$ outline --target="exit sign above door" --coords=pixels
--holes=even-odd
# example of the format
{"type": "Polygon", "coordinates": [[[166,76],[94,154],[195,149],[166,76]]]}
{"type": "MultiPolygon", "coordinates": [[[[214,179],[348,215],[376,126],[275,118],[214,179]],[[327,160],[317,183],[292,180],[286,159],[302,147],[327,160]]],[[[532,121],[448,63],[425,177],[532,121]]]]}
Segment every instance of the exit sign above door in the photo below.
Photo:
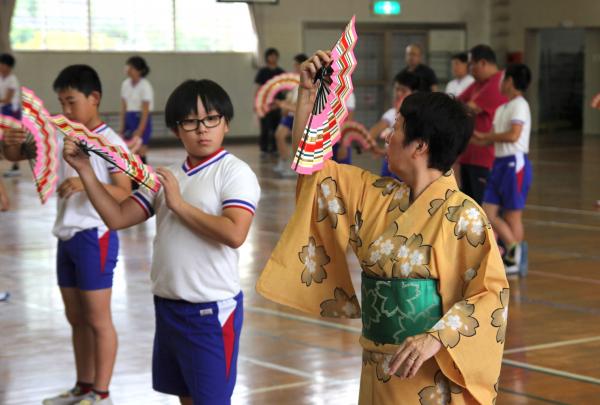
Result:
{"type": "Polygon", "coordinates": [[[381,0],[374,0],[372,3],[372,11],[374,15],[399,15],[401,12],[401,5],[399,1],[381,0]]]}

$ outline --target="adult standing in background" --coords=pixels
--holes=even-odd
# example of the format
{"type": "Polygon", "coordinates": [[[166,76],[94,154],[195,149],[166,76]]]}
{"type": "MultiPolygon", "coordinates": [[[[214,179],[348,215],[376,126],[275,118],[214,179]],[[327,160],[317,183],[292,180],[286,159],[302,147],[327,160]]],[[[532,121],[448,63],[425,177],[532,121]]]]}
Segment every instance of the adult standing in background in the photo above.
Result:
{"type": "Polygon", "coordinates": [[[416,75],[419,79],[419,86],[418,91],[438,91],[438,80],[433,70],[428,66],[422,63],[422,54],[423,52],[421,46],[417,44],[411,44],[406,47],[405,56],[406,66],[400,73],[408,72],[416,75]]]}
{"type": "MultiPolygon", "coordinates": [[[[277,107],[273,105],[273,109],[260,119],[260,134],[259,143],[261,154],[264,156],[268,153],[272,153],[276,152],[275,131],[281,119],[281,110],[277,107]]],[[[256,90],[272,78],[286,72],[278,66],[279,54],[278,50],[274,48],[268,48],[265,52],[264,56],[265,60],[265,66],[259,69],[255,78],[256,90]]]]}
{"type": "Polygon", "coordinates": [[[451,58],[451,68],[454,79],[449,82],[446,87],[445,92],[450,95],[457,97],[472,84],[476,80],[469,74],[468,59],[468,54],[465,52],[454,54],[451,58]]]}
{"type": "Polygon", "coordinates": [[[127,142],[133,152],[139,154],[143,162],[146,163],[146,156],[148,149],[148,145],[152,132],[152,127],[151,112],[154,106],[154,102],[153,89],[150,83],[146,78],[150,71],[145,59],[139,56],[131,56],[126,63],[126,73],[128,78],[123,81],[121,88],[121,103],[120,126],[119,132],[127,142]]]}
{"type": "MultiPolygon", "coordinates": [[[[481,44],[472,48],[469,53],[469,62],[475,82],[464,91],[457,99],[465,103],[476,113],[475,124],[475,132],[491,132],[494,116],[497,108],[509,100],[501,93],[500,88],[503,72],[498,69],[495,53],[491,47],[481,44]]],[[[474,199],[477,203],[481,204],[489,173],[494,160],[494,145],[483,146],[470,143],[459,160],[461,167],[460,171],[461,181],[461,190],[474,199]]]]}

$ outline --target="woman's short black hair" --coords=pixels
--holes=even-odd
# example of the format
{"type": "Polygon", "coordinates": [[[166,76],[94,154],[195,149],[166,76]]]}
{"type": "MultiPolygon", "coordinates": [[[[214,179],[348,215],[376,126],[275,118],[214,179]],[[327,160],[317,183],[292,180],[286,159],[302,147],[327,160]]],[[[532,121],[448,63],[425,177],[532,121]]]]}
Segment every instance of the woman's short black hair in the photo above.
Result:
{"type": "Polygon", "coordinates": [[[271,55],[276,55],[278,58],[279,56],[279,52],[276,48],[270,47],[265,50],[264,56],[265,60],[271,55]]]}
{"type": "Polygon", "coordinates": [[[404,99],[399,112],[404,118],[405,147],[414,141],[422,141],[428,145],[429,156],[428,167],[437,169],[444,172],[449,170],[467,146],[474,129],[474,115],[464,105],[452,97],[440,92],[417,92],[404,99]]]}
{"type": "Polygon", "coordinates": [[[299,64],[300,64],[304,62],[308,59],[308,57],[307,55],[303,53],[300,53],[294,56],[294,61],[299,64]]]}
{"type": "Polygon", "coordinates": [[[177,123],[192,114],[197,114],[197,101],[199,97],[207,112],[212,110],[216,111],[224,117],[228,124],[233,118],[235,112],[230,98],[227,93],[220,85],[213,81],[206,79],[200,80],[188,80],[179,85],[171,94],[167,101],[165,109],[165,118],[166,126],[175,132],[177,129],[177,123]]]}
{"type": "Polygon", "coordinates": [[[399,83],[397,84],[403,85],[411,89],[413,92],[419,89],[420,84],[420,80],[418,76],[413,73],[406,71],[402,71],[394,77],[394,82],[399,83]]]}
{"type": "Polygon", "coordinates": [[[144,58],[141,57],[136,55],[131,57],[127,60],[126,65],[130,65],[131,66],[138,71],[139,71],[141,76],[145,77],[149,74],[150,70],[149,65],[148,67],[147,63],[144,58]]]}
{"type": "Polygon", "coordinates": [[[526,91],[531,81],[531,73],[529,68],[524,64],[511,64],[506,68],[505,73],[505,78],[512,77],[513,84],[516,89],[523,92],[526,91]]]}
{"type": "Polygon", "coordinates": [[[451,60],[457,60],[463,63],[468,63],[468,54],[465,52],[460,52],[462,53],[457,53],[453,55],[452,54],[451,60]]]}
{"type": "Polygon", "coordinates": [[[102,88],[99,76],[95,70],[90,65],[70,65],[63,69],[56,78],[53,84],[53,89],[57,92],[71,88],[81,92],[86,96],[88,96],[95,91],[102,94],[102,88]]]}
{"type": "Polygon", "coordinates": [[[6,53],[2,53],[1,55],[0,53],[0,64],[3,64],[9,66],[10,68],[14,68],[16,61],[14,57],[10,54],[6,53]]]}

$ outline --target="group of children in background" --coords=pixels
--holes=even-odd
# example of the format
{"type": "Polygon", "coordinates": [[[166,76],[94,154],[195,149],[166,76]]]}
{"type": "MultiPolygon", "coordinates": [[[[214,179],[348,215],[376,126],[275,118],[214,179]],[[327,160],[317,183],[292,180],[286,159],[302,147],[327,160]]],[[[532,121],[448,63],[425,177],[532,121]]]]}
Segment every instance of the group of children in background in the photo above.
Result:
{"type": "MultiPolygon", "coordinates": [[[[532,178],[531,165],[528,158],[531,117],[528,104],[523,95],[532,79],[528,67],[520,63],[511,65],[504,70],[499,69],[493,49],[485,45],[477,45],[468,52],[454,54],[451,59],[452,80],[448,82],[445,92],[455,97],[469,106],[475,115],[475,132],[470,144],[455,166],[455,174],[462,190],[483,206],[497,233],[504,252],[504,260],[508,274],[525,274],[527,249],[524,239],[522,215],[532,178]]],[[[406,67],[393,78],[393,104],[369,130],[374,154],[382,159],[380,176],[396,177],[389,169],[385,149],[376,145],[375,140],[383,140],[395,121],[397,112],[404,98],[417,91],[437,91],[438,81],[432,69],[422,63],[422,48],[413,43],[405,49],[406,67]]],[[[296,177],[295,172],[290,169],[290,151],[287,141],[291,133],[297,91],[290,91],[285,100],[277,100],[269,114],[283,114],[279,124],[270,130],[268,118],[261,121],[261,152],[270,132],[274,131],[279,159],[273,170],[283,177],[296,177]]],[[[262,84],[267,76],[271,78],[284,72],[278,65],[279,52],[271,47],[265,54],[266,67],[260,70],[256,78],[256,84],[262,84]]],[[[333,159],[341,163],[351,164],[351,150],[341,150],[337,143],[333,159]]],[[[303,53],[294,58],[295,72],[306,58],[303,53]]],[[[350,120],[356,104],[350,101],[350,120]]]]}
{"type": "MultiPolygon", "coordinates": [[[[43,401],[47,405],[78,405],[111,404],[109,386],[116,358],[117,338],[110,311],[112,284],[119,246],[116,230],[126,228],[157,216],[151,277],[156,319],[153,361],[153,386],[158,391],[179,396],[183,404],[201,403],[228,404],[235,384],[240,332],[243,319],[243,301],[237,268],[239,247],[246,239],[260,196],[260,186],[250,167],[221,147],[234,114],[232,102],[223,88],[211,80],[188,80],[175,89],[165,105],[166,126],[180,140],[188,155],[185,161],[157,170],[162,186],[157,193],[142,188],[132,194],[129,178],[95,156],[87,157],[73,140],[59,136],[61,163],[59,172],[58,209],[53,232],[58,239],[57,278],[73,337],[77,379],[72,389],[43,401]]],[[[505,248],[504,259],[508,273],[518,273],[524,235],[521,217],[531,180],[531,166],[528,159],[531,118],[527,101],[522,97],[532,77],[526,65],[509,65],[505,71],[498,70],[493,49],[482,44],[452,58],[452,70],[456,78],[445,89],[471,107],[476,117],[476,130],[457,177],[467,192],[482,205],[505,248]]],[[[143,58],[135,56],[126,61],[127,78],[121,86],[121,110],[118,135],[101,120],[99,107],[103,92],[99,76],[91,66],[71,65],[60,72],[53,84],[65,117],[83,123],[88,129],[107,138],[108,142],[135,149],[145,161],[152,129],[153,91],[146,77],[150,70],[143,58]]],[[[292,127],[295,98],[293,91],[287,99],[276,101],[275,112],[261,120],[261,153],[277,151],[281,159],[277,170],[289,177],[290,150],[286,142],[292,127]],[[276,144],[270,144],[268,132],[277,127],[276,144]]],[[[428,74],[416,56],[415,45],[406,50],[409,66],[394,77],[393,104],[370,130],[372,138],[378,139],[393,125],[403,99],[414,92],[436,90],[437,81],[423,85],[416,71],[428,74]]],[[[3,114],[19,118],[19,83],[12,72],[15,62],[11,55],[0,55],[0,106],[3,114]]],[[[4,132],[4,156],[15,163],[26,158],[20,151],[26,136],[24,129],[4,132]]],[[[259,85],[283,71],[277,65],[278,51],[271,49],[266,52],[267,67],[255,77],[259,85]]],[[[0,209],[8,209],[7,194],[0,182],[0,209]]],[[[337,151],[337,158],[349,164],[349,151],[337,151]]],[[[301,53],[294,58],[297,69],[308,58],[301,53]]],[[[384,159],[381,175],[391,175],[384,159]]]]}
{"type": "MultiPolygon", "coordinates": [[[[157,391],[179,396],[182,404],[228,404],[235,385],[237,357],[243,314],[243,300],[237,268],[239,254],[237,249],[246,239],[260,195],[258,180],[248,165],[223,149],[222,143],[234,114],[232,102],[223,88],[209,80],[188,80],[176,88],[167,101],[165,112],[167,126],[183,145],[187,153],[185,161],[156,171],[163,187],[157,192],[141,189],[131,195],[131,182],[127,176],[96,155],[87,156],[73,139],[59,135],[58,206],[53,232],[57,239],[56,272],[67,320],[71,327],[77,379],[72,389],[43,400],[44,405],[112,405],[109,388],[117,353],[117,335],[112,321],[111,304],[113,277],[119,250],[117,230],[138,224],[157,214],[157,225],[151,277],[155,304],[156,326],[153,360],[153,386],[157,391]]],[[[150,135],[150,112],[152,108],[152,88],[144,78],[150,71],[142,58],[134,57],[127,61],[128,78],[122,85],[121,137],[102,121],[99,109],[103,92],[99,76],[91,66],[71,65],[60,71],[53,84],[64,115],[69,119],[81,123],[110,143],[124,147],[140,138],[142,154],[150,135]]],[[[3,156],[16,163],[27,158],[21,147],[28,137],[25,129],[3,130],[3,156]]],[[[2,77],[6,82],[11,73],[2,64],[2,77]]],[[[0,60],[14,67],[14,59],[3,56],[0,60]]],[[[0,200],[4,209],[5,189],[0,186],[0,200]]],[[[6,113],[19,111],[11,106],[2,110],[6,113]]]]}

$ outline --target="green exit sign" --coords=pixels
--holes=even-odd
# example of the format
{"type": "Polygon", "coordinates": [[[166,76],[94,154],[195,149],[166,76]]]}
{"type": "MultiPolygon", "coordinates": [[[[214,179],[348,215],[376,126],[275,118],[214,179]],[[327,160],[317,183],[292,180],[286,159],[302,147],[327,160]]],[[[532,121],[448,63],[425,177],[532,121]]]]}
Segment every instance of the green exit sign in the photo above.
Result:
{"type": "Polygon", "coordinates": [[[391,1],[388,0],[384,1],[373,1],[373,13],[376,15],[399,15],[401,12],[401,6],[399,1],[391,1]]]}

